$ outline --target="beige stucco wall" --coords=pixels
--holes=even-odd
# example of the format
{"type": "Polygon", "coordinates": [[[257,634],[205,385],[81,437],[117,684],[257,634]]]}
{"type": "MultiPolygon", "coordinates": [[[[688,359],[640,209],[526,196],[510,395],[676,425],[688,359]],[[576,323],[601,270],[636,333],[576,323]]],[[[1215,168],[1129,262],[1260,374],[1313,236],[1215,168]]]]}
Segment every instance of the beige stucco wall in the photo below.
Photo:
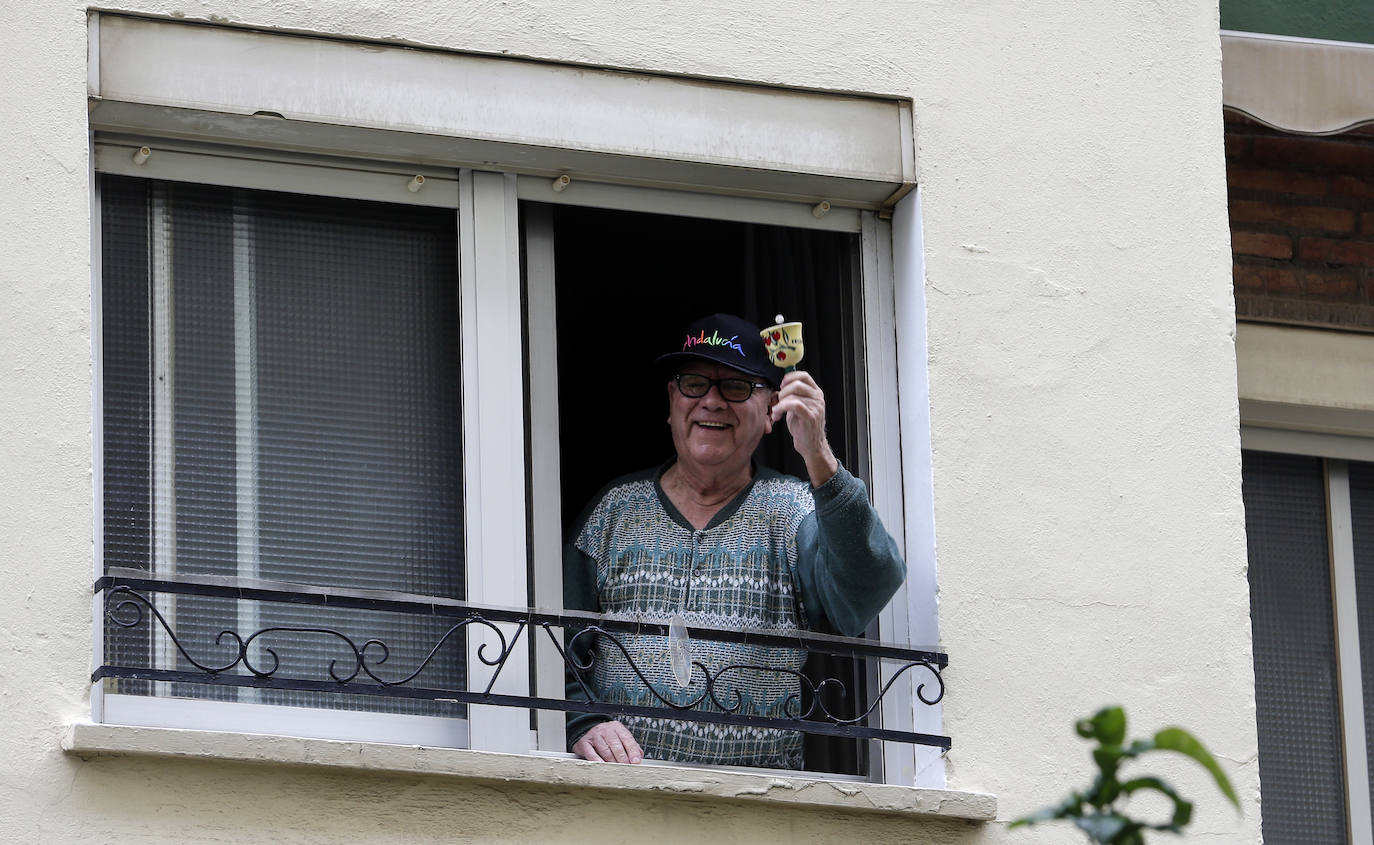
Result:
{"type": "MultiPolygon", "coordinates": [[[[1127,705],[1139,730],[1176,722],[1196,730],[1224,760],[1246,805],[1240,820],[1195,773],[1178,766],[1178,785],[1201,801],[1194,830],[1214,841],[1258,842],[1259,816],[1220,104],[1220,56],[1215,5],[1116,0],[1087,7],[1079,2],[630,3],[595,0],[377,2],[373,0],[123,0],[118,9],[622,67],[910,97],[914,103],[924,207],[936,517],[943,645],[953,659],[945,708],[950,787],[996,793],[1005,820],[1087,782],[1087,755],[1070,733],[1071,719],[1112,700],[1127,705]]],[[[940,842],[1071,841],[1063,828],[1007,834],[1002,827],[563,788],[506,786],[429,776],[351,773],[275,765],[112,758],[85,761],[58,750],[63,724],[87,715],[92,537],[89,173],[86,132],[86,8],[77,2],[0,3],[0,317],[0,473],[0,569],[8,586],[0,627],[0,818],[13,841],[699,841],[705,831],[718,842],[924,841],[940,842]]]]}

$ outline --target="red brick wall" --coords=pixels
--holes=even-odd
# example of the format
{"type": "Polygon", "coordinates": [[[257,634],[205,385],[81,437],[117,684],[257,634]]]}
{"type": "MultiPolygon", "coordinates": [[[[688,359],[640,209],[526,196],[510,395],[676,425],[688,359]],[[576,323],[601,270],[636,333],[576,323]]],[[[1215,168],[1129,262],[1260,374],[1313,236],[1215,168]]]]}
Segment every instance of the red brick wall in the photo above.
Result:
{"type": "Polygon", "coordinates": [[[1374,331],[1374,132],[1367,128],[1332,136],[1312,137],[1281,133],[1230,112],[1226,113],[1226,150],[1234,282],[1238,318],[1374,331]]]}

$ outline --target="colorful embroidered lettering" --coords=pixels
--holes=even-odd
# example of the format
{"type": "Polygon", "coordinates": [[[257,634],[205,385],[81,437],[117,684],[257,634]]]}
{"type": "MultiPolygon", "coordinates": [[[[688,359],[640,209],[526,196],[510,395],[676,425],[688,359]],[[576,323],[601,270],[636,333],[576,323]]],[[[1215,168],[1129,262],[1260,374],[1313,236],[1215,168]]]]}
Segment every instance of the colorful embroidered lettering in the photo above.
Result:
{"type": "Polygon", "coordinates": [[[739,353],[742,357],[746,357],[740,344],[736,343],[738,335],[730,337],[729,339],[719,336],[718,331],[714,331],[710,337],[706,336],[703,329],[697,337],[687,336],[683,347],[683,351],[695,345],[722,346],[730,347],[739,353]]]}

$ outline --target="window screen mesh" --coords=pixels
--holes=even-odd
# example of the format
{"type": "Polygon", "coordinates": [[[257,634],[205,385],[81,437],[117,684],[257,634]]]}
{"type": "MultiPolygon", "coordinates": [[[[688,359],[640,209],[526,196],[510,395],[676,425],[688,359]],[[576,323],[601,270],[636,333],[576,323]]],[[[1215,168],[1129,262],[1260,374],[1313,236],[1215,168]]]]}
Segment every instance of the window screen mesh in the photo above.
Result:
{"type": "Polygon", "coordinates": [[[1321,459],[1246,452],[1243,463],[1243,486],[1248,544],[1264,838],[1269,842],[1344,843],[1346,839],[1342,741],[1339,717],[1324,474],[1321,459]]]}
{"type": "MultiPolygon", "coordinates": [[[[381,589],[463,598],[459,342],[454,211],[102,176],[106,564],[144,569],[163,579],[183,575],[237,576],[343,588],[381,589]]],[[[376,637],[391,650],[382,675],[393,677],[411,672],[450,626],[442,620],[368,611],[345,611],[184,596],[159,600],[185,647],[202,662],[219,663],[232,649],[214,642],[221,629],[247,634],[271,626],[336,629],[360,644],[376,637]]],[[[453,713],[452,707],[387,698],[177,685],[175,695],[419,713],[453,713]]],[[[279,632],[264,639],[282,661],[278,676],[328,680],[330,660],[351,668],[352,650],[332,635],[279,632]]],[[[160,631],[107,629],[107,659],[116,664],[190,669],[160,631]]],[[[455,637],[415,684],[460,689],[463,642],[455,637]]],[[[256,649],[249,654],[262,667],[273,659],[256,649]]]]}
{"type": "Polygon", "coordinates": [[[1370,783],[1374,784],[1374,668],[1374,464],[1363,462],[1349,462],[1349,471],[1354,563],[1355,569],[1361,663],[1361,674],[1366,732],[1366,757],[1370,773],[1370,783]]]}

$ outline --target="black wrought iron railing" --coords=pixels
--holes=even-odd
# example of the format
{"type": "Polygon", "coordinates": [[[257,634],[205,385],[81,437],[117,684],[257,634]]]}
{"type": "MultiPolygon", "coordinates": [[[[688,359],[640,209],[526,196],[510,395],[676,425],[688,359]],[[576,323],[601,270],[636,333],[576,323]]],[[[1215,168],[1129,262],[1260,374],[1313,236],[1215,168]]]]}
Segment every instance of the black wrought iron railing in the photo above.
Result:
{"type": "Polygon", "coordinates": [[[552,613],[475,605],[460,601],[364,590],[349,591],[300,585],[206,577],[153,578],[136,570],[124,570],[98,578],[93,589],[104,596],[104,612],[110,626],[126,631],[141,629],[150,638],[162,637],[164,654],[177,653],[176,668],[121,665],[107,661],[94,670],[91,678],[215,685],[412,699],[621,716],[626,715],[771,728],[858,739],[874,739],[949,748],[949,737],[877,726],[873,715],[898,684],[914,680],[916,706],[933,706],[943,698],[947,655],[860,639],[801,632],[740,631],[686,627],[688,639],[737,643],[888,663],[882,687],[867,695],[837,677],[816,679],[795,671],[799,692],[785,703],[782,718],[745,713],[729,678],[751,671],[778,672],[774,667],[731,665],[712,673],[699,661],[691,667],[699,694],[685,701],[648,688],[658,704],[638,706],[494,692],[497,680],[527,631],[543,631],[584,690],[595,656],[579,658],[574,647],[581,638],[603,636],[626,653],[619,636],[640,634],[669,636],[669,624],[611,618],[576,612],[552,613]],[[249,630],[221,629],[210,648],[190,646],[158,606],[160,595],[204,596],[243,602],[273,602],[320,608],[380,611],[453,621],[413,667],[388,665],[393,647],[379,638],[361,638],[327,626],[270,626],[249,630]],[[447,649],[464,649],[463,637],[481,628],[492,636],[475,654],[493,672],[482,689],[438,688],[418,682],[428,665],[447,649]],[[323,638],[334,645],[333,651],[309,650],[327,663],[312,679],[283,673],[283,650],[295,643],[323,638]]]}

